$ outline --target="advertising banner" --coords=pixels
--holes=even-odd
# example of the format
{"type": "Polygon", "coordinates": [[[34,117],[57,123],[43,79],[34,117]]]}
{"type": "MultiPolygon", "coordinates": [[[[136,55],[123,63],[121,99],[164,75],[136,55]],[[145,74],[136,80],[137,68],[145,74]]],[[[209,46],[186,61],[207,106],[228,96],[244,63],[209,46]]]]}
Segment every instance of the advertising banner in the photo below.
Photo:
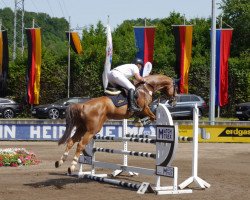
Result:
{"type": "MultiPolygon", "coordinates": [[[[5,125],[0,125],[0,140],[50,140],[55,141],[59,140],[62,136],[66,128],[64,124],[44,124],[40,125],[36,124],[3,124],[5,125]]],[[[104,125],[102,129],[98,134],[102,136],[122,137],[122,124],[120,125],[104,125]]],[[[131,134],[136,134],[155,135],[155,127],[153,126],[139,127],[135,127],[131,125],[132,126],[128,126],[128,132],[131,134]]]]}
{"type": "MultiPolygon", "coordinates": [[[[250,126],[236,126],[216,125],[213,126],[209,125],[202,125],[198,127],[206,131],[206,139],[202,139],[202,134],[199,134],[199,142],[213,142],[217,143],[222,142],[239,142],[250,143],[250,126]]],[[[179,128],[179,135],[183,136],[187,136],[191,137],[193,132],[193,127],[190,125],[180,125],[179,128]]]]}
{"type": "MultiPolygon", "coordinates": [[[[4,124],[0,125],[0,140],[4,140],[8,141],[12,140],[43,141],[55,141],[59,140],[62,136],[66,128],[64,124],[33,124],[22,123],[18,124],[4,124]]],[[[217,125],[212,126],[210,125],[199,125],[199,142],[213,142],[217,143],[222,142],[239,142],[250,143],[250,126],[239,126],[217,125]]],[[[102,129],[98,134],[102,136],[122,137],[123,129],[122,124],[105,124],[102,129]]],[[[132,125],[128,125],[127,130],[129,134],[140,134],[152,136],[155,136],[156,132],[156,125],[150,125],[142,127],[136,127],[132,125]]],[[[178,128],[179,131],[178,136],[182,136],[193,137],[193,125],[179,125],[178,128]]],[[[74,132],[72,130],[72,135],[74,132]]]]}

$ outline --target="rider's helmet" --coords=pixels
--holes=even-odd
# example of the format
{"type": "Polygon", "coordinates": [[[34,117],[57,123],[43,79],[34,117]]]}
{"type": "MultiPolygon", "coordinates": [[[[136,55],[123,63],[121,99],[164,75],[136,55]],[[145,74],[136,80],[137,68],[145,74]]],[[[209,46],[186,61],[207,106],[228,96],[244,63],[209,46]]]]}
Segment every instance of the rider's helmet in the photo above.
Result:
{"type": "Polygon", "coordinates": [[[140,64],[142,67],[143,65],[144,64],[142,59],[138,58],[137,57],[134,61],[134,64],[140,64]]]}

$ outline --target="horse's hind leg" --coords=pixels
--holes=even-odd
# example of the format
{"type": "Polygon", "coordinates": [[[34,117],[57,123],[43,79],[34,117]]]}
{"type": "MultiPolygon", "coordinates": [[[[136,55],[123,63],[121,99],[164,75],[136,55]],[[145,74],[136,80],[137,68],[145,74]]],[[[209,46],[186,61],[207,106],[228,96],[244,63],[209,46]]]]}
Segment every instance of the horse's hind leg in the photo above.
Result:
{"type": "Polygon", "coordinates": [[[77,165],[79,157],[80,157],[80,153],[84,150],[86,146],[90,141],[93,138],[94,134],[93,132],[86,132],[80,141],[77,146],[76,152],[70,167],[68,169],[68,174],[70,174],[75,170],[75,166],[77,165]]]}
{"type": "Polygon", "coordinates": [[[69,139],[68,139],[65,151],[64,151],[63,155],[62,155],[60,160],[55,162],[55,167],[57,168],[61,166],[66,160],[68,156],[70,150],[74,145],[74,144],[80,140],[80,137],[76,134],[77,132],[76,130],[76,133],[69,139]]]}

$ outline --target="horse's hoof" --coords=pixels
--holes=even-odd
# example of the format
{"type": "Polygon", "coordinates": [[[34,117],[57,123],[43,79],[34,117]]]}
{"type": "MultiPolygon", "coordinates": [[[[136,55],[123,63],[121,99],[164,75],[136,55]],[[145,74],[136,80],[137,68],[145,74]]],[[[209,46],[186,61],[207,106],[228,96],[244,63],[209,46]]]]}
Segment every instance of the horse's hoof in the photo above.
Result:
{"type": "Polygon", "coordinates": [[[59,161],[56,161],[55,164],[55,168],[58,168],[59,166],[59,161]]]}
{"type": "Polygon", "coordinates": [[[69,166],[68,171],[69,176],[71,174],[71,170],[69,166]]]}
{"type": "Polygon", "coordinates": [[[69,175],[72,174],[73,171],[74,173],[75,169],[75,165],[70,165],[72,166],[68,168],[68,173],[69,175]]]}

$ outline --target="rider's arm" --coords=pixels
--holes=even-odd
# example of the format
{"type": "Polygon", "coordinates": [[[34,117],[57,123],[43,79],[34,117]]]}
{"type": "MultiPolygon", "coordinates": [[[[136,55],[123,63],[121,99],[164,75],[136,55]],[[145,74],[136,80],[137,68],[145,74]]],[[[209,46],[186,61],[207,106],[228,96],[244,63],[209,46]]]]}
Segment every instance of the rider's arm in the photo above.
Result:
{"type": "Polygon", "coordinates": [[[138,80],[140,82],[145,82],[144,78],[142,76],[141,77],[139,73],[135,73],[135,75],[134,75],[137,81],[138,80]]]}

